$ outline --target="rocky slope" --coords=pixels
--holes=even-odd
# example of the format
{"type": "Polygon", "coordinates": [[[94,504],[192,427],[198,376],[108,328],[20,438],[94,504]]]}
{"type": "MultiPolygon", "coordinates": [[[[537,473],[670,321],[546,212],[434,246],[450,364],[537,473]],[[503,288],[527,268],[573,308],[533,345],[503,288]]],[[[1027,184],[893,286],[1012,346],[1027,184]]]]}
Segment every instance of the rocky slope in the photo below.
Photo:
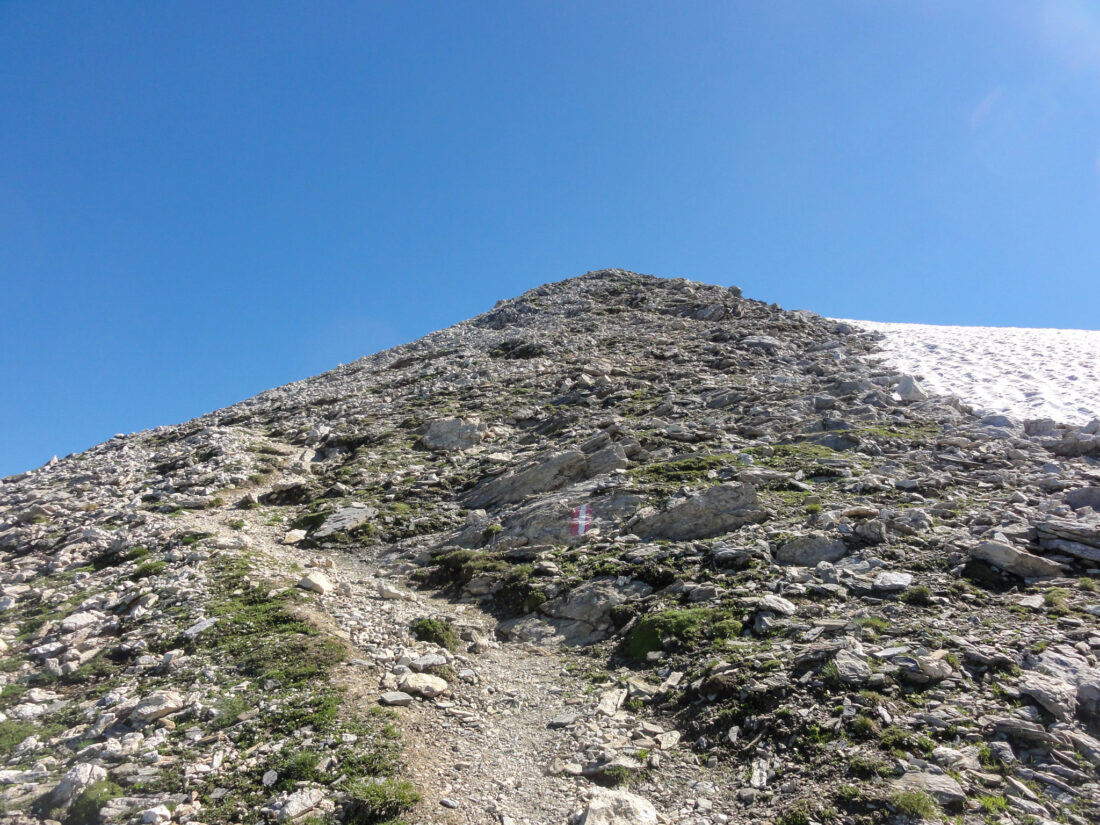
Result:
{"type": "Polygon", "coordinates": [[[737,290],[608,270],[537,288],[465,323],[177,426],[122,437],[0,484],[0,756],[5,822],[236,822],[679,823],[958,821],[1089,823],[1100,819],[1100,421],[1081,428],[973,415],[959,400],[926,396],[916,381],[865,360],[876,341],[851,325],[744,299],[737,290]]]}

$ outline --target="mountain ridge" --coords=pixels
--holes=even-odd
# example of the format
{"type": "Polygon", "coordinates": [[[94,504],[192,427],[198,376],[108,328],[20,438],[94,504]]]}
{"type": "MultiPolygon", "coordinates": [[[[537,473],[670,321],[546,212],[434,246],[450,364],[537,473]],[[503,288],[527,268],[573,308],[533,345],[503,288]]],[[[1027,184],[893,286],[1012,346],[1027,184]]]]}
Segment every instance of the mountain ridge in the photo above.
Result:
{"type": "Polygon", "coordinates": [[[974,415],[960,400],[927,395],[914,378],[867,361],[877,343],[853,325],[744,298],[738,289],[602,269],[530,290],[462,323],[182,423],[118,438],[0,483],[0,552],[4,555],[0,741],[10,765],[0,775],[11,821],[391,821],[403,815],[425,822],[620,822],[893,821],[909,816],[1086,821],[1100,811],[1100,688],[1097,577],[1100,564],[1100,440],[1095,427],[974,415]]]}

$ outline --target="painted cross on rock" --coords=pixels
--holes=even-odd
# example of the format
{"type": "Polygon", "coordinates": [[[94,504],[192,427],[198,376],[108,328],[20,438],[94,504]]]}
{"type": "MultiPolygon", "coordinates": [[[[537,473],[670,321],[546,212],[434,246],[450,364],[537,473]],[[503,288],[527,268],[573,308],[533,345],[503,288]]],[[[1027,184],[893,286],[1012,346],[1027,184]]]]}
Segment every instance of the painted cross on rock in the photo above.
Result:
{"type": "Polygon", "coordinates": [[[589,504],[585,504],[572,510],[570,521],[570,531],[571,535],[580,536],[584,535],[592,527],[593,515],[592,509],[589,504]]]}

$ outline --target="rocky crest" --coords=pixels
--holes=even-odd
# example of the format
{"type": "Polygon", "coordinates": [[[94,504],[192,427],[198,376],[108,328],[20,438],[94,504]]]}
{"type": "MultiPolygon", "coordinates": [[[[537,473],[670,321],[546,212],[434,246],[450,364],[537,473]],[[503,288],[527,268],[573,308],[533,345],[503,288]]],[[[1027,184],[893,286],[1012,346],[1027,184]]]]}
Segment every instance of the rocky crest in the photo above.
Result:
{"type": "Polygon", "coordinates": [[[745,299],[736,290],[609,269],[532,290],[462,324],[186,423],[114,439],[0,484],[0,756],[0,794],[7,822],[292,822],[681,823],[958,821],[1088,823],[1100,820],[1100,420],[1081,428],[974,415],[957,399],[926,396],[918,381],[875,364],[875,338],[850,325],[745,299]]]}

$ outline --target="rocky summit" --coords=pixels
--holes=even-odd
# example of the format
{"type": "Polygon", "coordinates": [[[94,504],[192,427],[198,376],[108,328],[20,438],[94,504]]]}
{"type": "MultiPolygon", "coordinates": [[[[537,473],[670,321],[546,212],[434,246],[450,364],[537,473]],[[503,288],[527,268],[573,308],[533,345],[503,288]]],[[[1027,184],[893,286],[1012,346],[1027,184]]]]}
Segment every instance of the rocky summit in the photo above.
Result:
{"type": "Polygon", "coordinates": [[[913,376],[895,374],[875,361],[876,336],[852,325],[743,298],[739,290],[609,269],[534,289],[460,325],[179,425],[121,437],[0,483],[0,822],[127,823],[582,823],[589,825],[772,823],[1096,823],[1100,817],[1100,420],[1083,427],[975,414],[959,399],[930,396],[913,376]]]}

